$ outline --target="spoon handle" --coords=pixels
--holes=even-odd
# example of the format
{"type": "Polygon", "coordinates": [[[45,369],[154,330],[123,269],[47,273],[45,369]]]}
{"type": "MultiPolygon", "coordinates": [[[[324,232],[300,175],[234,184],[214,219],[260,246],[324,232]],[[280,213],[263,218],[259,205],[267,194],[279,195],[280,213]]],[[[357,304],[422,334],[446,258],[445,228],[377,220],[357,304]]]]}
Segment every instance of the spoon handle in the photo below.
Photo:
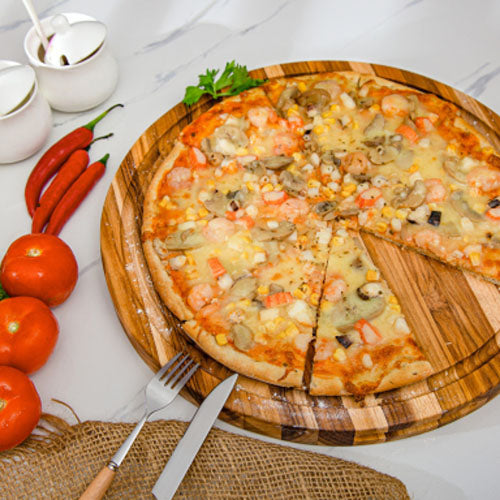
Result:
{"type": "Polygon", "coordinates": [[[48,48],[49,42],[46,36],[33,5],[31,0],[23,0],[23,3],[35,27],[37,33],[45,50],[48,48]]]}

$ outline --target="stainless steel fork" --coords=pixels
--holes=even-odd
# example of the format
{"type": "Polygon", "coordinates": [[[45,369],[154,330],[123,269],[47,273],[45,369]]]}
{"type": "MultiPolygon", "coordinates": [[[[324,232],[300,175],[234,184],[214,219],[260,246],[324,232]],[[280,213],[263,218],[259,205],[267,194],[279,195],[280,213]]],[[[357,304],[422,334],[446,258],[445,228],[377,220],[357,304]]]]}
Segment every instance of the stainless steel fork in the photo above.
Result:
{"type": "Polygon", "coordinates": [[[97,500],[102,498],[113,480],[115,474],[143,426],[152,414],[164,408],[171,403],[199,366],[187,354],[179,353],[160,369],[146,387],[146,412],[128,437],[109,462],[99,473],[81,496],[79,500],[97,500]]]}

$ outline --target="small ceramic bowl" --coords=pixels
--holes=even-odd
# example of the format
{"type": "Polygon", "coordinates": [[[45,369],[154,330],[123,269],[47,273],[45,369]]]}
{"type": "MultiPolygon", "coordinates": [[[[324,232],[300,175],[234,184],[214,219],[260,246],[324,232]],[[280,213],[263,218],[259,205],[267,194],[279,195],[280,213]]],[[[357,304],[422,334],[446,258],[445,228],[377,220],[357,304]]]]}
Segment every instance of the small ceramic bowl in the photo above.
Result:
{"type": "MultiPolygon", "coordinates": [[[[76,112],[88,110],[100,104],[110,97],[116,87],[118,79],[118,65],[111,53],[105,40],[101,46],[92,56],[77,64],[66,66],[54,66],[46,64],[39,58],[40,41],[33,26],[28,32],[24,41],[24,49],[31,65],[36,72],[41,91],[44,95],[53,109],[66,112],[76,112]]],[[[92,17],[79,13],[64,13],[70,24],[81,21],[96,20],[92,17]]],[[[40,21],[48,38],[54,33],[51,23],[52,16],[40,21]]]]}
{"type": "MultiPolygon", "coordinates": [[[[30,98],[20,108],[13,112],[0,117],[0,163],[10,163],[20,161],[36,153],[45,143],[51,130],[52,124],[52,117],[50,108],[45,98],[41,95],[37,81],[35,80],[33,91],[30,98]]],[[[12,66],[20,64],[12,61],[0,60],[0,70],[12,66]]]]}

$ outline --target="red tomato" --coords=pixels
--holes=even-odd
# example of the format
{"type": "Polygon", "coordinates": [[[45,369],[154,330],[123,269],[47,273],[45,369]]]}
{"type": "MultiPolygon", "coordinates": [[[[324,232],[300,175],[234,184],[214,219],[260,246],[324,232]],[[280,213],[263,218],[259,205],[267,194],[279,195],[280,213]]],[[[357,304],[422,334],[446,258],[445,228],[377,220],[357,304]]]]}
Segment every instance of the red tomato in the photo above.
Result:
{"type": "Polygon", "coordinates": [[[38,298],[51,307],[59,305],[69,297],[76,283],[78,275],[78,268],[76,260],[69,246],[56,236],[44,234],[30,234],[21,237],[11,244],[2,262],[0,272],[0,280],[6,292],[11,296],[29,296],[38,298]]]}
{"type": "Polygon", "coordinates": [[[7,450],[16,446],[26,439],[30,434],[37,424],[41,415],[41,402],[35,387],[29,378],[22,372],[14,368],[7,366],[0,366],[0,451],[7,450]]]}
{"type": "Polygon", "coordinates": [[[30,297],[16,297],[0,300],[0,365],[8,365],[16,368],[26,373],[30,373],[37,370],[44,365],[53,350],[57,340],[59,330],[57,320],[47,305],[38,299],[30,297]]]}

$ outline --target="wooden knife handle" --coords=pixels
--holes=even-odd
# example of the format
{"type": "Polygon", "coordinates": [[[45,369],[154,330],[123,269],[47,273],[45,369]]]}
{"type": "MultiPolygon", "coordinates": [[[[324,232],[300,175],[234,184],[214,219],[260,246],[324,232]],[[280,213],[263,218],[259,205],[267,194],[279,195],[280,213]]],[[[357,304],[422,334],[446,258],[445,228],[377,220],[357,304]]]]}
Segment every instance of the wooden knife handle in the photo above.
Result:
{"type": "Polygon", "coordinates": [[[103,468],[87,488],[80,498],[80,500],[98,500],[102,499],[102,498],[113,481],[116,470],[111,468],[107,465],[103,467],[103,468]]]}

